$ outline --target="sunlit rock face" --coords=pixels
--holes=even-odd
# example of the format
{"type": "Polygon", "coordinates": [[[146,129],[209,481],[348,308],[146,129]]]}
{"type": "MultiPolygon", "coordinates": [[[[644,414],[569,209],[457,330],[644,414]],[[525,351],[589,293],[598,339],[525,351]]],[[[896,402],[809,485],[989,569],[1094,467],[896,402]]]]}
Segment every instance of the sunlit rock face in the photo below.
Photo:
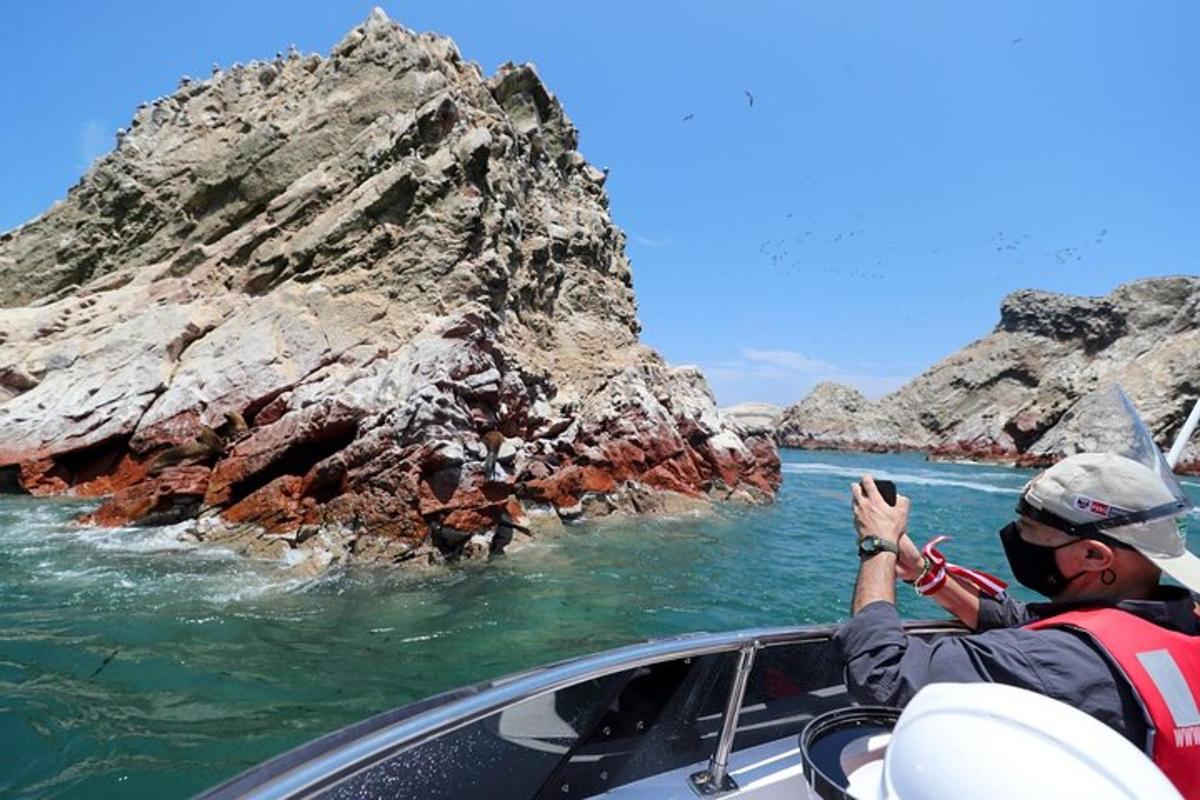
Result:
{"type": "Polygon", "coordinates": [[[178,92],[140,107],[112,153],[99,160],[61,203],[0,239],[0,483],[33,492],[109,496],[89,520],[103,525],[200,519],[189,535],[236,541],[252,552],[298,551],[322,541],[320,559],[421,560],[480,549],[499,523],[592,513],[682,511],[710,498],[769,501],[779,483],[778,455],[768,432],[747,432],[720,419],[703,375],[691,367],[671,368],[641,343],[624,235],[608,216],[604,175],[580,155],[576,130],[532,66],[505,65],[488,78],[444,37],[410,32],[376,11],[324,57],[299,54],[217,70],[205,81],[182,80],[178,92]]]}
{"type": "Polygon", "coordinates": [[[803,449],[847,449],[863,451],[885,451],[905,448],[909,443],[904,433],[877,404],[870,402],[855,389],[832,382],[824,382],[819,384],[800,402],[783,410],[776,424],[776,440],[781,446],[803,449]]]}
{"type": "MultiPolygon", "coordinates": [[[[817,387],[809,397],[784,411],[776,428],[776,440],[782,446],[877,450],[923,449],[937,457],[997,460],[1038,467],[1074,451],[1068,422],[1080,415],[1069,413],[1096,391],[1116,382],[1123,385],[1161,445],[1170,446],[1200,391],[1200,277],[1181,276],[1140,280],[1121,286],[1105,297],[1079,297],[1029,290],[1016,292],[1003,300],[1000,322],[992,333],[946,358],[897,391],[871,403],[850,388],[827,384],[817,387]]],[[[1200,472],[1200,436],[1184,452],[1181,471],[1200,472]]]]}

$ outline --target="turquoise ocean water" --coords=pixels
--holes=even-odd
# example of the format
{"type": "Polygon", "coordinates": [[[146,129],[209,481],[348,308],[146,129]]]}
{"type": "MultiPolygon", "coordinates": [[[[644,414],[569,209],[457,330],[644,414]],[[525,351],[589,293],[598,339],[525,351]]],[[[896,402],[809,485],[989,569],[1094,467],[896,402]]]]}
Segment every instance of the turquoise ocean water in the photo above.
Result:
{"type": "MultiPolygon", "coordinates": [[[[280,565],[247,561],[212,549],[184,549],[160,529],[95,531],[69,523],[88,504],[9,497],[0,501],[0,797],[186,797],[298,743],[367,716],[440,691],[560,658],[663,635],[767,625],[835,622],[845,617],[856,566],[847,487],[864,469],[894,480],[913,500],[912,528],[919,541],[942,532],[956,536],[945,548],[952,560],[1008,575],[995,532],[1008,519],[1027,472],[997,467],[927,463],[919,456],[787,452],[784,456],[785,481],[777,504],[766,509],[725,508],[714,518],[581,524],[489,564],[466,564],[423,574],[351,571],[307,582],[291,581],[280,565]]],[[[900,607],[910,617],[938,616],[934,607],[904,591],[900,607]]]]}

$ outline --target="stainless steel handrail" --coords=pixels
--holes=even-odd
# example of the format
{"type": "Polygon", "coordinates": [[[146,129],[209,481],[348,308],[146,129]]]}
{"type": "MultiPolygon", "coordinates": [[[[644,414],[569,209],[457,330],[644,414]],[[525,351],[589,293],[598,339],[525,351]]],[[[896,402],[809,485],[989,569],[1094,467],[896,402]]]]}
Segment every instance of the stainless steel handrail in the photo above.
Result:
{"type": "MultiPolygon", "coordinates": [[[[585,656],[498,681],[476,694],[452,700],[445,704],[371,732],[245,790],[240,796],[260,800],[304,797],[351,776],[386,757],[390,757],[527,700],[588,680],[665,661],[741,650],[749,646],[768,647],[830,638],[838,626],[804,626],[745,630],[714,634],[698,634],[651,641],[585,656]]],[[[915,633],[946,632],[962,628],[948,623],[915,623],[908,628],[915,633]]]]}
{"type": "Polygon", "coordinates": [[[709,773],[713,783],[718,786],[724,785],[726,779],[729,757],[731,753],[739,715],[754,662],[755,654],[760,645],[756,641],[741,649],[726,709],[723,717],[721,731],[715,752],[710,762],[709,773]]]}
{"type": "Polygon", "coordinates": [[[737,785],[728,773],[728,764],[750,675],[753,669],[756,652],[761,646],[759,640],[741,648],[723,715],[720,733],[713,753],[706,769],[688,777],[693,788],[701,797],[717,795],[738,789],[737,785]]]}

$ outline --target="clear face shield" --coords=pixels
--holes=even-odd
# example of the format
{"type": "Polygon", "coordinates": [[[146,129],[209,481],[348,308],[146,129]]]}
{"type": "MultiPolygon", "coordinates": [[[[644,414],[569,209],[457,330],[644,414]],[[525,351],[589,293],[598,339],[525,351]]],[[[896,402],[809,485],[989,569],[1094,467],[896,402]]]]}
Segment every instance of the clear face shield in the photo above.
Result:
{"type": "MultiPolygon", "coordinates": [[[[1073,416],[1068,422],[1071,434],[1063,443],[1067,456],[1079,453],[1105,453],[1123,457],[1146,469],[1136,471],[1143,490],[1139,492],[1143,501],[1132,510],[1115,505],[1103,508],[1099,519],[1087,522],[1073,522],[1030,506],[1022,495],[1017,511],[1080,538],[1113,539],[1166,555],[1184,551],[1182,526],[1163,526],[1160,521],[1185,515],[1193,505],[1130,399],[1119,385],[1114,384],[1086,398],[1069,412],[1073,416]]],[[[1087,498],[1076,498],[1075,502],[1084,502],[1087,498]]]]}
{"type": "MultiPolygon", "coordinates": [[[[1155,473],[1161,481],[1164,490],[1171,495],[1171,499],[1160,504],[1161,513],[1147,516],[1146,521],[1186,513],[1193,505],[1130,399],[1118,383],[1098,392],[1091,405],[1088,425],[1084,426],[1090,435],[1084,436],[1091,441],[1080,441],[1075,452],[1107,452],[1122,456],[1143,465],[1155,473]]],[[[1145,514],[1157,509],[1148,509],[1145,514]]]]}

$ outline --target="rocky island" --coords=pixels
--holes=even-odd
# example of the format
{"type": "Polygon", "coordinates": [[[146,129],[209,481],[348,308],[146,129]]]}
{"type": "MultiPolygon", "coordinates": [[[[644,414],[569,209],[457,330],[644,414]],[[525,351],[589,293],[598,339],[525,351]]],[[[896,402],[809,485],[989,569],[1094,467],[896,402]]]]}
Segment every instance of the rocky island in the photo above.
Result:
{"type": "MultiPolygon", "coordinates": [[[[1043,467],[1070,451],[1071,427],[1086,410],[1091,394],[1115,382],[1122,384],[1161,446],[1169,447],[1200,392],[1200,276],[1180,276],[1140,280],[1121,286],[1104,297],[1079,297],[1032,290],[1015,292],[1003,300],[999,323],[990,334],[946,358],[898,390],[872,403],[852,388],[828,383],[819,385],[800,402],[784,410],[775,428],[776,441],[783,447],[880,451],[923,450],[934,458],[996,461],[1043,467]]],[[[1181,472],[1200,473],[1200,437],[1193,437],[1177,468],[1181,472]]]]}
{"type": "Polygon", "coordinates": [[[778,454],[769,430],[746,429],[720,416],[704,377],[696,368],[669,366],[641,342],[624,235],[608,215],[604,174],[580,155],[577,131],[531,65],[506,64],[489,78],[442,36],[412,33],[376,10],[324,57],[293,52],[273,60],[218,68],[205,80],[182,79],[176,93],[141,106],[111,153],[95,163],[62,202],[0,238],[0,480],[8,491],[107,498],[85,521],[106,526],[189,522],[181,534],[320,568],[335,560],[424,561],[500,550],[530,513],[553,520],[618,513],[678,512],[712,500],[769,501],[780,482],[778,454]]]}

